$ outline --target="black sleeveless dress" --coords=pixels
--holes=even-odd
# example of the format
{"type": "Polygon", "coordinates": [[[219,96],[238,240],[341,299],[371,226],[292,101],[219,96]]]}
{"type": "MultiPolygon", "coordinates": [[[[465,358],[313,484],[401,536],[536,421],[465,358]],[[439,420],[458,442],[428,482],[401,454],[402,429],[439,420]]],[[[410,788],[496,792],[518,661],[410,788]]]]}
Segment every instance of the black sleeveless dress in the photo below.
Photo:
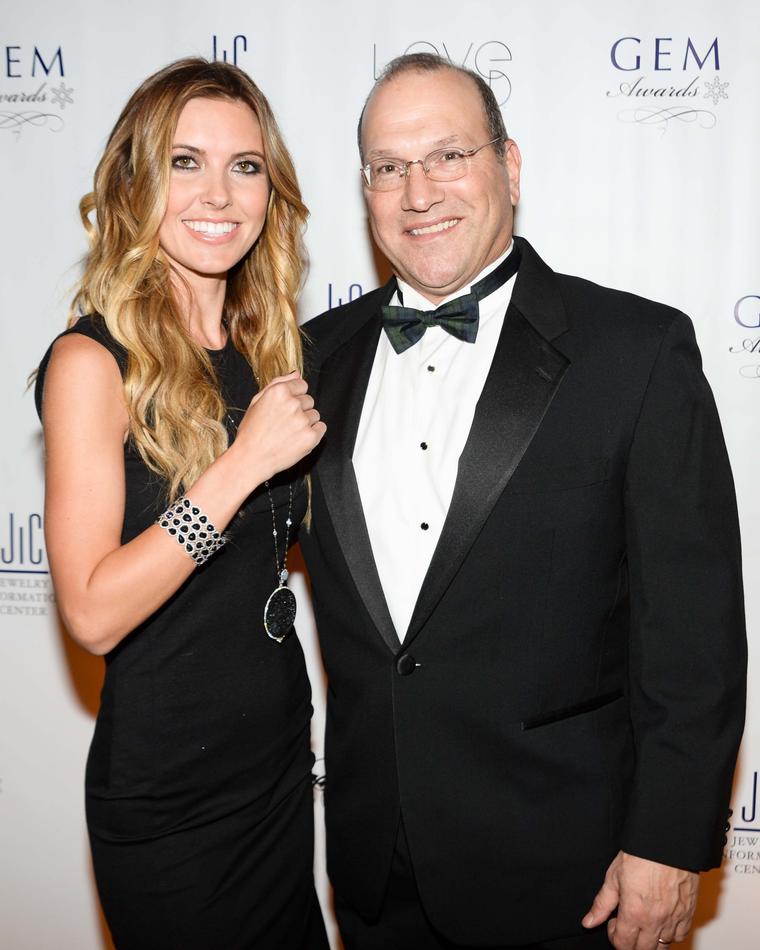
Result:
{"type": "MultiPolygon", "coordinates": [[[[96,881],[117,950],[321,950],[328,946],[313,883],[313,812],[310,774],[313,758],[310,748],[311,694],[301,647],[294,632],[279,644],[267,637],[263,624],[264,604],[276,584],[271,508],[265,488],[256,489],[227,528],[228,543],[192,576],[158,611],[125,638],[105,657],[106,675],[86,772],[86,810],[96,881]]],[[[166,507],[165,483],[149,470],[129,442],[125,447],[126,501],[122,544],[151,525],[166,507]]],[[[229,341],[223,350],[209,352],[233,423],[238,422],[257,388],[248,364],[229,341]]],[[[280,540],[288,508],[289,484],[293,485],[293,525],[298,526],[306,510],[305,484],[292,472],[273,478],[271,485],[280,540]]],[[[72,330],[105,345],[125,372],[126,354],[98,317],[82,317],[72,330]]],[[[35,393],[39,412],[50,348],[40,365],[35,393]]]]}

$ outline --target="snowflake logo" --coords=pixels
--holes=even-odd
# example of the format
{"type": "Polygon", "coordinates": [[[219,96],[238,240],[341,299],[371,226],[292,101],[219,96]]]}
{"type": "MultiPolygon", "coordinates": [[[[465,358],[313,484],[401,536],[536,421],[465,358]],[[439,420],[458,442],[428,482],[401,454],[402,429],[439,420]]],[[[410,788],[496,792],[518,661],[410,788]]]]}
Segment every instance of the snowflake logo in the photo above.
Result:
{"type": "Polygon", "coordinates": [[[731,83],[727,82],[721,82],[717,75],[712,82],[704,84],[705,90],[704,98],[712,98],[713,104],[717,106],[721,98],[728,99],[728,95],[725,91],[726,87],[731,83]]]}
{"type": "Polygon", "coordinates": [[[61,81],[60,86],[57,88],[51,90],[51,103],[60,106],[61,110],[64,110],[66,104],[73,104],[74,101],[71,95],[74,91],[73,87],[66,87],[63,81],[61,81]]]}

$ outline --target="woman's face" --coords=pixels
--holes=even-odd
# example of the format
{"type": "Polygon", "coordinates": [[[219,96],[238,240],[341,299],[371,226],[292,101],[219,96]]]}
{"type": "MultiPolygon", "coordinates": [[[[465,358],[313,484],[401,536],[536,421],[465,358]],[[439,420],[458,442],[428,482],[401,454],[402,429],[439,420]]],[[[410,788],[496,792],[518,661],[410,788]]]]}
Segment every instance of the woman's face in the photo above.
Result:
{"type": "Polygon", "coordinates": [[[244,102],[219,99],[197,98],[189,101],[180,113],[172,149],[172,165],[167,209],[159,231],[160,245],[174,267],[192,284],[200,277],[223,277],[251,248],[261,233],[265,221],[270,189],[259,122],[252,110],[244,102]]]}

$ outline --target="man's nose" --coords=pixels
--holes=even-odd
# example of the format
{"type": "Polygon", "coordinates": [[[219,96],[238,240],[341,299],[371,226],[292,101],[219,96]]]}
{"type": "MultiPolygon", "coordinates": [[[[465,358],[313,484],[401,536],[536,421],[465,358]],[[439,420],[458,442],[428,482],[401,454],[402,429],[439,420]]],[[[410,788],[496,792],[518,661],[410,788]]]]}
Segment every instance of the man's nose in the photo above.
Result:
{"type": "Polygon", "coordinates": [[[417,161],[409,164],[403,187],[402,202],[404,210],[425,211],[445,198],[442,183],[430,180],[425,173],[421,162],[417,161]]]}

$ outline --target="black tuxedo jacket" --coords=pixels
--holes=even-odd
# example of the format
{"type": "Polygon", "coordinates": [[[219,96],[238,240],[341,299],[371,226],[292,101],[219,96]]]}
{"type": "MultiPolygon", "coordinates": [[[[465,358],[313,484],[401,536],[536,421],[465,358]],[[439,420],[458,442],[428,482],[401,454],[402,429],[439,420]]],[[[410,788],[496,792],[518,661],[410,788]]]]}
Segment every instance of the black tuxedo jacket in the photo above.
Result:
{"type": "Polygon", "coordinates": [[[423,904],[434,926],[452,941],[478,945],[534,942],[576,931],[618,849],[690,870],[713,867],[721,860],[731,779],[743,723],[745,655],[738,530],[732,479],[717,414],[688,318],[671,308],[550,271],[527,242],[518,238],[523,257],[501,335],[460,463],[450,510],[402,645],[394,629],[374,562],[351,457],[380,328],[379,307],[393,295],[394,282],[310,322],[312,391],[328,430],[313,470],[312,525],[301,541],[313,584],[316,617],[328,680],[326,811],[329,873],[336,890],[369,918],[377,913],[382,901],[401,813],[423,904]]]}

